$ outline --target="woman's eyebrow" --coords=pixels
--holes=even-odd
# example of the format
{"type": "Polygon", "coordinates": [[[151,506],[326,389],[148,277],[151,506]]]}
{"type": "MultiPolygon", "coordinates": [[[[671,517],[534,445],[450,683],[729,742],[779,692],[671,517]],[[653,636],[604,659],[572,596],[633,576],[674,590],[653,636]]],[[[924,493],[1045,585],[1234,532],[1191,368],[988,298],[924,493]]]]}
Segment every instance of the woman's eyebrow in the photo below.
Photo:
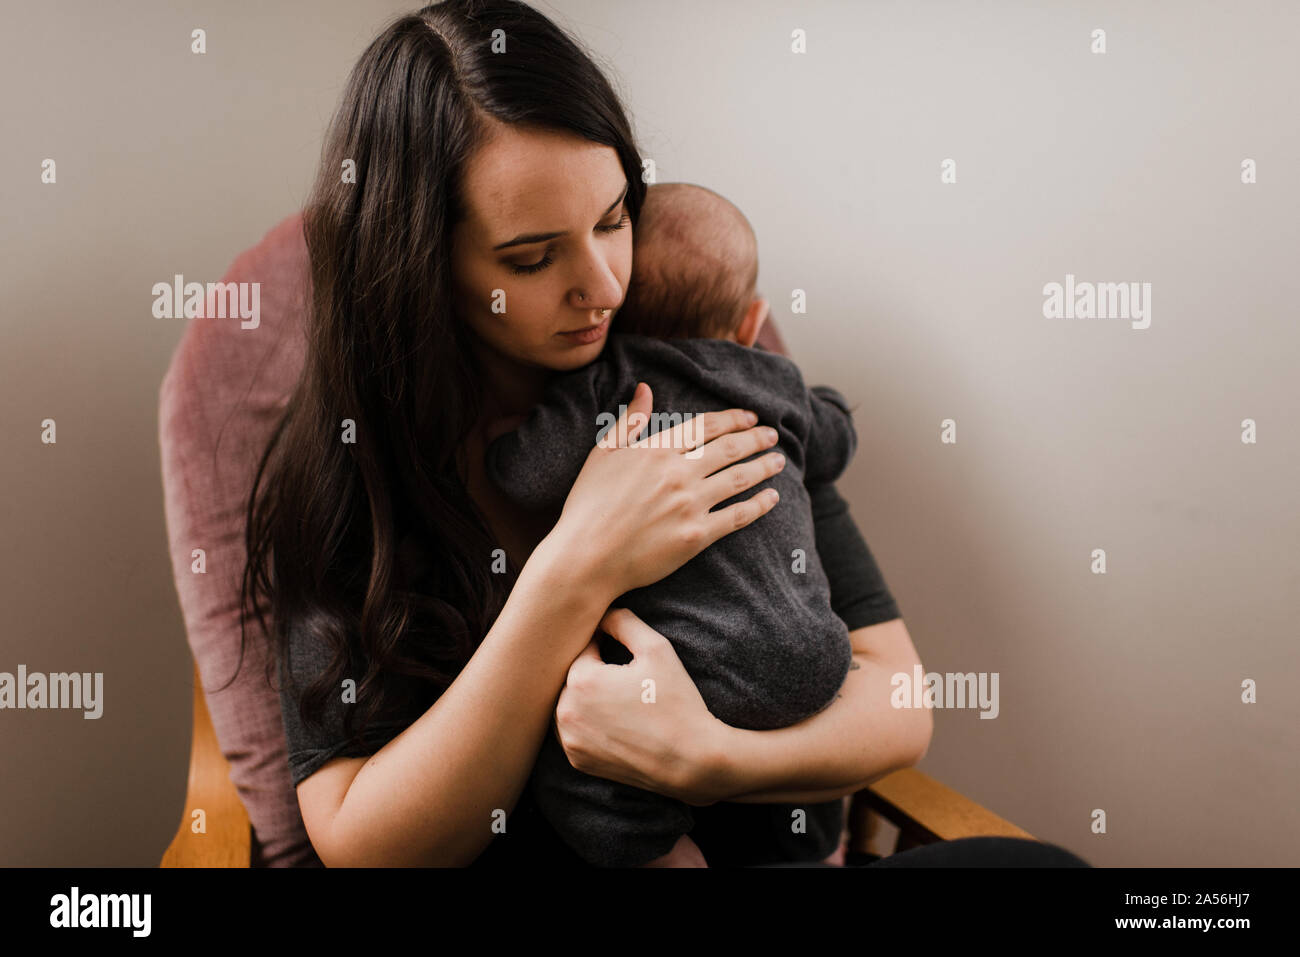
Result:
{"type": "MultiPolygon", "coordinates": [[[[492,247],[493,251],[519,245],[525,245],[544,241],[566,235],[568,231],[560,232],[522,234],[508,241],[499,244],[492,247]]],[[[626,196],[629,184],[625,183],[622,193],[613,201],[601,215],[601,219],[610,213],[626,196]]]]}

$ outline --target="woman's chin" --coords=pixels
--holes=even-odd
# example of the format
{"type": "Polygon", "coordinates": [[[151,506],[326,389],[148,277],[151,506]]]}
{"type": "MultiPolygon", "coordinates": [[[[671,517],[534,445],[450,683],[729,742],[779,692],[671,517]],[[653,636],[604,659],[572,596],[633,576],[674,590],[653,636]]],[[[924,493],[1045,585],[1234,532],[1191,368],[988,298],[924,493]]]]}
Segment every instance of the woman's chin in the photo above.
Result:
{"type": "Polygon", "coordinates": [[[599,357],[607,341],[607,336],[603,336],[596,342],[581,344],[561,343],[559,349],[549,357],[548,367],[560,372],[573,370],[587,365],[599,357]]]}

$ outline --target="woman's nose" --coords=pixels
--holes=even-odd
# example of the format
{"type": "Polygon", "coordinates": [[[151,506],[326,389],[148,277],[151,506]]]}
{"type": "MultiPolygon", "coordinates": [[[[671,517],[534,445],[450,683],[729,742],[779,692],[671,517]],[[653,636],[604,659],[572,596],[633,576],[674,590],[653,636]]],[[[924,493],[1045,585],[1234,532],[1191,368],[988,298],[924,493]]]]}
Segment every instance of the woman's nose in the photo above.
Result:
{"type": "Polygon", "coordinates": [[[608,260],[605,253],[594,250],[584,258],[583,267],[575,274],[571,297],[573,304],[580,309],[595,309],[614,308],[621,304],[624,290],[613,268],[613,264],[608,260]]]}

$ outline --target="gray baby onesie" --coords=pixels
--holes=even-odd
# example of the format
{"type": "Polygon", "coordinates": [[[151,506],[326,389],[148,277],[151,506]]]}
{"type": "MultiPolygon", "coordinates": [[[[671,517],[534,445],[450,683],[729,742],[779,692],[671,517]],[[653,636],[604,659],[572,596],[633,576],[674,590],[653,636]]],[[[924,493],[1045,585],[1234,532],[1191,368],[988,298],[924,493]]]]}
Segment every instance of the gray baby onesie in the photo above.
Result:
{"type": "MultiPolygon", "coordinates": [[[[508,498],[530,509],[556,509],[563,504],[596,441],[631,398],[638,380],[648,382],[653,392],[653,417],[639,439],[706,412],[746,407],[779,433],[778,443],[741,461],[780,451],[787,459],[784,470],[717,504],[715,510],[743,501],[772,485],[781,494],[779,504],[750,524],[727,534],[662,580],[622,595],[613,606],[627,608],[670,641],[713,716],[734,727],[763,730],[793,725],[829,705],[842,685],[852,658],[847,626],[832,612],[830,590],[816,550],[808,486],[832,482],[845,470],[856,448],[856,435],[844,396],[828,386],[806,387],[796,363],[783,356],[720,339],[664,339],[612,332],[601,357],[586,366],[552,378],[541,402],[521,426],[491,442],[486,451],[486,473],[508,498]]],[[[664,854],[695,825],[690,808],[684,802],[575,770],[551,729],[543,744],[529,784],[538,806],[561,837],[585,860],[599,866],[638,866],[664,854]]],[[[607,663],[627,663],[631,655],[613,639],[603,638],[602,653],[607,663]]]]}

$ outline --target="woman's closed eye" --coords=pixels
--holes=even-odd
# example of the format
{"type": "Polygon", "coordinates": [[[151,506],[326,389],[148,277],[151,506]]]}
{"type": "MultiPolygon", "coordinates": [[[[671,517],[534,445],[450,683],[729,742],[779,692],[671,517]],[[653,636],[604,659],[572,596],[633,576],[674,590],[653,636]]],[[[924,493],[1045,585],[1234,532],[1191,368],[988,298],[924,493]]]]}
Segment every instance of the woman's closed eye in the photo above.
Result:
{"type": "MultiPolygon", "coordinates": [[[[548,249],[541,260],[536,263],[520,265],[510,263],[512,271],[516,274],[530,274],[538,272],[552,264],[551,250],[548,249]]],[[[608,234],[624,228],[630,219],[625,209],[619,220],[612,224],[598,225],[594,228],[599,232],[608,234]]]]}

